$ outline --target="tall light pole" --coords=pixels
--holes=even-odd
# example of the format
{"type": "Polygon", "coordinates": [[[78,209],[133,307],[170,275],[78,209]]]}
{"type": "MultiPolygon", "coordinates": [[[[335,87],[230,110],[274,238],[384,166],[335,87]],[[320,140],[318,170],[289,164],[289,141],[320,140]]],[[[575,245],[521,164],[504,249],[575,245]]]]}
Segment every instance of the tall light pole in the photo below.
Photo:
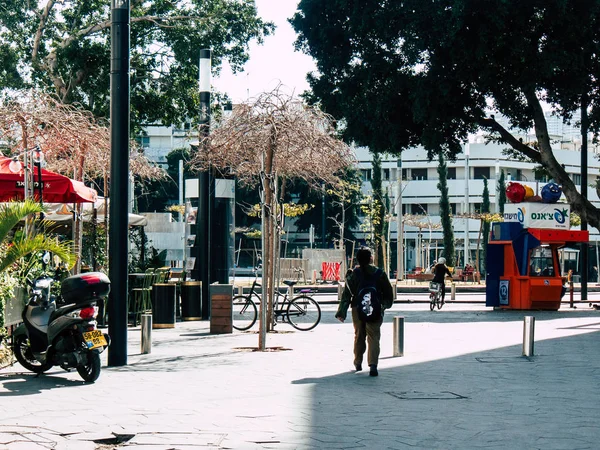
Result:
{"type": "MultiPolygon", "coordinates": [[[[589,123],[587,110],[589,101],[587,94],[583,93],[581,101],[581,133],[582,137],[581,156],[581,194],[584,200],[587,201],[588,195],[588,163],[587,159],[588,143],[588,129],[589,123]]],[[[581,300],[588,300],[588,267],[589,249],[587,241],[581,244],[581,300]]],[[[587,230],[588,226],[587,221],[582,219],[580,229],[587,230]]]]}
{"type": "Polygon", "coordinates": [[[464,265],[466,265],[468,261],[469,249],[469,221],[468,214],[470,213],[469,194],[469,164],[470,148],[470,144],[467,142],[465,146],[465,212],[465,229],[464,252],[464,265]]]}
{"type": "Polygon", "coordinates": [[[396,206],[397,228],[397,268],[396,281],[403,280],[404,268],[403,236],[404,235],[403,231],[402,196],[402,159],[401,155],[397,162],[397,199],[396,206]]]}
{"type": "MultiPolygon", "coordinates": [[[[201,315],[204,320],[209,318],[210,253],[210,239],[211,201],[212,193],[210,168],[199,173],[198,205],[196,225],[196,259],[195,263],[196,277],[201,283],[200,295],[201,309],[201,315]]],[[[199,68],[199,93],[200,97],[199,138],[198,152],[205,151],[206,138],[209,134],[210,120],[210,96],[211,74],[211,49],[201,49],[200,53],[199,68]]]]}
{"type": "Polygon", "coordinates": [[[130,88],[129,84],[130,14],[129,0],[112,0],[111,19],[111,90],[110,113],[111,145],[110,210],[109,243],[109,277],[111,281],[111,290],[109,298],[109,332],[112,342],[108,354],[108,366],[127,365],[128,266],[128,196],[121,193],[128,192],[129,174],[130,88]]]}

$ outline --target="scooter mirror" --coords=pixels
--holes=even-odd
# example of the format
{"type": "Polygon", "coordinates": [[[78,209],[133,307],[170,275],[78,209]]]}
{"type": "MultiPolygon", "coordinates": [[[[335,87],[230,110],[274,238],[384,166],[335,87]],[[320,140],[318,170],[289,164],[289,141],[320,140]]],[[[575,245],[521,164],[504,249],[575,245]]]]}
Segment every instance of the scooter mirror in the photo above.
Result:
{"type": "Polygon", "coordinates": [[[44,253],[42,257],[42,261],[44,264],[48,264],[50,261],[50,253],[46,251],[44,253]]]}

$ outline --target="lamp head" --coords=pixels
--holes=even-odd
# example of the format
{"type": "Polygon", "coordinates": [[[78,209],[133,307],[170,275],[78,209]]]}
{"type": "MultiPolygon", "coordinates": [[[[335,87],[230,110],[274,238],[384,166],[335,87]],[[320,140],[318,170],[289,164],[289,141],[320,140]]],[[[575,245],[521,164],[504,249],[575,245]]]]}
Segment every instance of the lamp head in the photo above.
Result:
{"type": "Polygon", "coordinates": [[[15,174],[20,172],[22,169],[22,165],[20,161],[19,162],[18,157],[15,156],[9,164],[9,168],[10,172],[15,173],[15,174]]]}
{"type": "Polygon", "coordinates": [[[39,164],[37,163],[41,164],[44,162],[45,156],[44,158],[44,153],[38,148],[40,147],[36,147],[33,151],[32,158],[34,163],[39,164]]]}

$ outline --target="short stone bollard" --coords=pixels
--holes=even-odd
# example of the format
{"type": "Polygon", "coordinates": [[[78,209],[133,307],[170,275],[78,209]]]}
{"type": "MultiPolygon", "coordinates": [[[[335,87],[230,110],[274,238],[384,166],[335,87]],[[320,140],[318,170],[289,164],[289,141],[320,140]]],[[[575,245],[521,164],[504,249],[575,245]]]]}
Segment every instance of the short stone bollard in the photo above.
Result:
{"type": "Polygon", "coordinates": [[[239,296],[243,295],[243,287],[242,285],[238,285],[237,288],[237,295],[239,296]]]}
{"type": "Polygon", "coordinates": [[[404,355],[404,317],[400,316],[395,316],[393,319],[393,357],[400,357],[404,355]]]}
{"type": "Polygon", "coordinates": [[[453,281],[451,284],[451,300],[453,301],[455,300],[456,292],[456,285],[453,281]]]}
{"type": "Polygon", "coordinates": [[[535,317],[531,316],[524,316],[523,337],[523,349],[522,356],[530,357],[534,355],[534,335],[535,321],[535,317]]]}
{"type": "Polygon", "coordinates": [[[152,343],[151,339],[152,321],[152,314],[141,314],[141,354],[147,354],[151,353],[151,349],[152,343]]]}

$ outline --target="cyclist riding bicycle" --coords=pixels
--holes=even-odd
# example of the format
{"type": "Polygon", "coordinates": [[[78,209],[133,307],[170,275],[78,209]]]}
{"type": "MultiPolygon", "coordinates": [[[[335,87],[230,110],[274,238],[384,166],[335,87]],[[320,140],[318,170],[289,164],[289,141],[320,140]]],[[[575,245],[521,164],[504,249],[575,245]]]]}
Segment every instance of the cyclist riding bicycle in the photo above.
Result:
{"type": "Polygon", "coordinates": [[[442,302],[444,302],[445,294],[445,283],[444,283],[446,275],[450,277],[452,276],[448,268],[445,264],[446,262],[445,258],[441,257],[438,261],[433,270],[434,275],[433,282],[440,284],[441,288],[441,296],[442,302]]]}

